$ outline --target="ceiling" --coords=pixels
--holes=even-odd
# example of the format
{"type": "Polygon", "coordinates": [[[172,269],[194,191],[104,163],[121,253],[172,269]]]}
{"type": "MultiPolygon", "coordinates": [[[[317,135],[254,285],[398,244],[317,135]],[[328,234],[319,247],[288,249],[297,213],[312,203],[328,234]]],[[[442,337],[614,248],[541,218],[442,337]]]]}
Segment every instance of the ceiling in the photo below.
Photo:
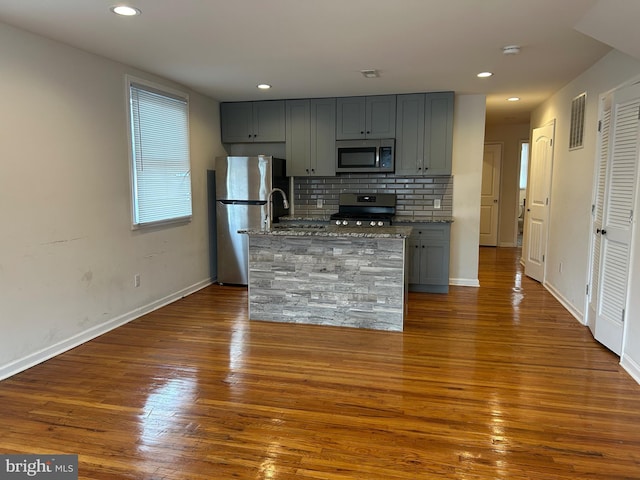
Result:
{"type": "MultiPolygon", "coordinates": [[[[0,0],[0,21],[170,79],[221,101],[322,97],[453,90],[461,94],[487,94],[487,123],[527,123],[530,111],[606,54],[612,47],[584,33],[596,28],[588,22],[605,0],[179,0],[132,0],[128,3],[143,12],[137,17],[117,17],[108,8],[118,2],[110,0],[0,0]],[[503,55],[502,48],[508,45],[519,45],[522,51],[517,55],[503,55]],[[366,79],[359,71],[377,68],[380,78],[366,79]],[[482,80],[475,76],[479,71],[492,71],[495,76],[482,80]],[[273,85],[270,91],[260,91],[255,87],[261,81],[273,85]],[[511,95],[522,98],[520,102],[506,102],[511,95]],[[574,28],[581,21],[582,32],[574,28]]],[[[595,36],[607,41],[606,34],[595,36]]]]}

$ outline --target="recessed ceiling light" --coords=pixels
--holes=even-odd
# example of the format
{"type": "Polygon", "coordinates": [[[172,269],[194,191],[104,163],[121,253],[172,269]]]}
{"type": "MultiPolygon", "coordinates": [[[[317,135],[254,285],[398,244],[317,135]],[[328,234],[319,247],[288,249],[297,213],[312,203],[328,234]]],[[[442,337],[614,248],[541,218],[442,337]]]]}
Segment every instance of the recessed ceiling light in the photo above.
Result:
{"type": "Polygon", "coordinates": [[[257,85],[257,88],[263,90],[267,90],[271,88],[271,85],[263,83],[257,85]]]}
{"type": "Polygon", "coordinates": [[[482,72],[477,74],[477,77],[481,78],[485,78],[493,76],[493,73],[491,72],[482,72]]]}
{"type": "Polygon", "coordinates": [[[511,102],[515,102],[520,100],[520,98],[518,97],[509,97],[511,98],[507,98],[507,101],[511,102]]]}
{"type": "Polygon", "coordinates": [[[110,8],[111,11],[116,14],[123,16],[134,16],[139,15],[142,13],[139,9],[132,7],[124,5],[118,5],[110,8]]]}

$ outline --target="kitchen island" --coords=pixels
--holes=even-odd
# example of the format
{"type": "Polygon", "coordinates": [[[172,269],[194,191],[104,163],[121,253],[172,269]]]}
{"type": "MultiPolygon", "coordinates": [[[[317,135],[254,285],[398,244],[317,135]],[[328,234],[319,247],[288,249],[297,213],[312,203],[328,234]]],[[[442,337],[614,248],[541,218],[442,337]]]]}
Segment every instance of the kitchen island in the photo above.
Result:
{"type": "Polygon", "coordinates": [[[402,331],[406,306],[407,278],[405,269],[406,243],[412,229],[407,227],[352,228],[315,225],[314,226],[274,228],[270,231],[249,230],[240,232],[249,235],[249,318],[253,320],[338,326],[396,331],[402,331]]]}

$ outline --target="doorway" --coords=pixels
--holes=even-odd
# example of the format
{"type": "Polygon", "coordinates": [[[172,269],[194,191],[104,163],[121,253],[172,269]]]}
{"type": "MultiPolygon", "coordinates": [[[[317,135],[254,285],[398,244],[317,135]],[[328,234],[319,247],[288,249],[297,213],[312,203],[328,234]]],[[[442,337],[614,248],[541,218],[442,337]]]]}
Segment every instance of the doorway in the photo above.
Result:
{"type": "Polygon", "coordinates": [[[555,128],[555,121],[533,130],[530,174],[528,181],[527,198],[527,204],[525,217],[523,255],[525,264],[525,274],[537,281],[544,283],[545,273],[545,260],[547,248],[547,236],[550,205],[551,179],[553,159],[553,151],[555,128]]]}
{"type": "Polygon", "coordinates": [[[484,149],[481,190],[480,233],[479,242],[480,246],[497,246],[498,236],[498,230],[500,190],[500,182],[502,159],[502,144],[495,143],[493,144],[485,144],[484,149]]]}
{"type": "Polygon", "coordinates": [[[519,164],[518,187],[518,195],[516,211],[517,212],[516,225],[516,234],[517,238],[516,243],[516,247],[522,247],[524,227],[524,221],[526,205],[526,194],[529,160],[529,140],[522,140],[519,142],[520,160],[519,164]]]}

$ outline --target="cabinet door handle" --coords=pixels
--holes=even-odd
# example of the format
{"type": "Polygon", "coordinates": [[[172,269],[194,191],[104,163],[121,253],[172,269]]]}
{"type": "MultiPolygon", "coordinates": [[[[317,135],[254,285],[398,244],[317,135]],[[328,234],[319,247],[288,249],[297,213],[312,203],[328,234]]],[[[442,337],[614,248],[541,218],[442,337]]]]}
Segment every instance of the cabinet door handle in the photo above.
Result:
{"type": "Polygon", "coordinates": [[[365,132],[368,134],[370,134],[370,131],[365,132]]]}

